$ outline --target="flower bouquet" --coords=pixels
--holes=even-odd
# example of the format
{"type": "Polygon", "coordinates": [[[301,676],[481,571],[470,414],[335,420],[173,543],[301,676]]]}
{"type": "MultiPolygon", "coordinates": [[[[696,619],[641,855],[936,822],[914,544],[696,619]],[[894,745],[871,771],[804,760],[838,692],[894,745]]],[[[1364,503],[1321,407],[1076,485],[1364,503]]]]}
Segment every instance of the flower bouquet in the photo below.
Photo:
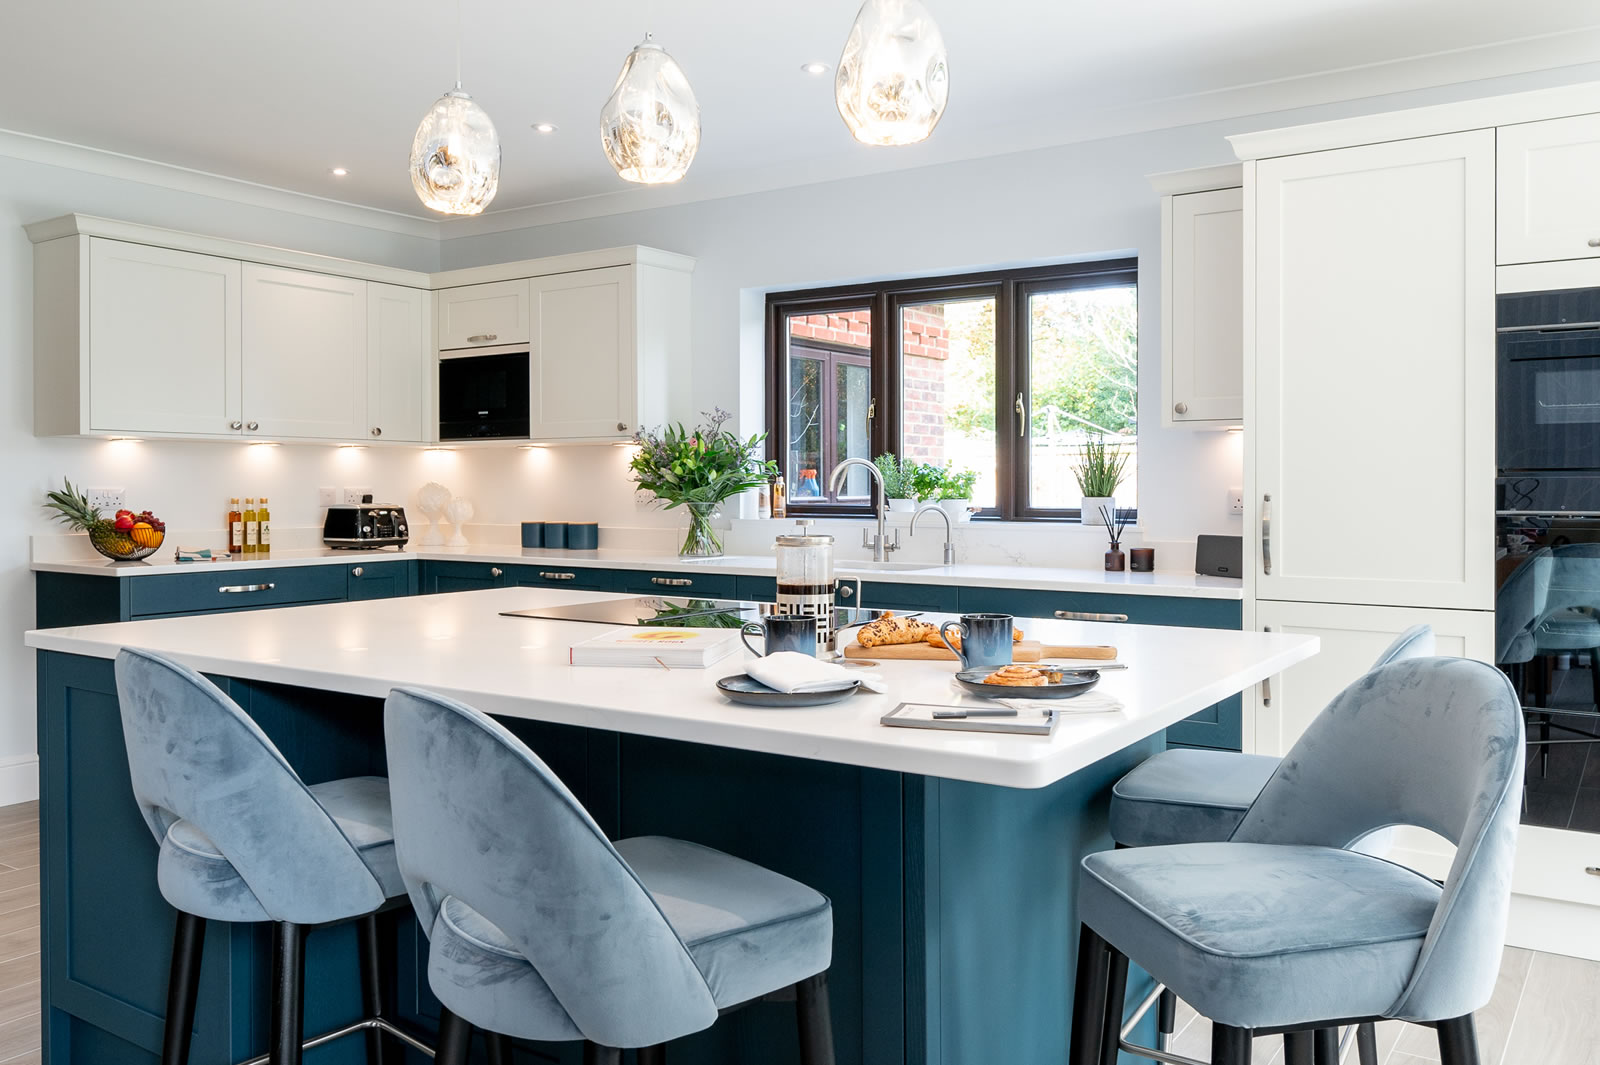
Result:
{"type": "Polygon", "coordinates": [[[779,472],[776,464],[761,457],[766,434],[755,434],[746,440],[723,428],[732,415],[718,407],[706,413],[707,423],[691,430],[680,424],[655,431],[641,431],[634,437],[638,448],[629,465],[638,487],[654,494],[669,509],[686,505],[690,515],[689,531],[679,554],[683,557],[714,557],[722,554],[722,543],[712,522],[722,501],[767,482],[779,472]]]}

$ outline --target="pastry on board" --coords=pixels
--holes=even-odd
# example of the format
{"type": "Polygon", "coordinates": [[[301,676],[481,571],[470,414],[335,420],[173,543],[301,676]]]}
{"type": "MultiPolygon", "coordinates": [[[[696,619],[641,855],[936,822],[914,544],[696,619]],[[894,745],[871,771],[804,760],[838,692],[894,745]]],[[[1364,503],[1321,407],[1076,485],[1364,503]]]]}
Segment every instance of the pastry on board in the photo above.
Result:
{"type": "Polygon", "coordinates": [[[863,626],[857,636],[858,642],[864,647],[912,644],[925,641],[929,634],[937,635],[937,628],[928,623],[909,618],[886,615],[863,626]]]}

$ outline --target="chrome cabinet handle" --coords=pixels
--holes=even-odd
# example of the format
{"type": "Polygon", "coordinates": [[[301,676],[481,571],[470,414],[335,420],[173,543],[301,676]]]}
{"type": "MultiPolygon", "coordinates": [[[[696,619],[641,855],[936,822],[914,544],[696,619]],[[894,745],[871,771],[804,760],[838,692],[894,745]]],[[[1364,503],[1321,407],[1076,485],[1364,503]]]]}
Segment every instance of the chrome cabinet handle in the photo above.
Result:
{"type": "Polygon", "coordinates": [[[236,431],[242,429],[243,425],[242,421],[236,420],[230,422],[230,429],[236,431]]]}
{"type": "Polygon", "coordinates": [[[357,566],[352,569],[351,574],[354,577],[358,578],[362,577],[364,573],[364,567],[357,566]]]}
{"type": "Polygon", "coordinates": [[[246,428],[251,431],[255,431],[259,429],[259,423],[255,421],[251,421],[247,423],[246,428]]]}
{"type": "MultiPolygon", "coordinates": [[[[1271,693],[1271,678],[1267,677],[1261,682],[1262,698],[1262,703],[1263,707],[1270,707],[1272,698],[1271,693]]],[[[1263,626],[1262,632],[1269,633],[1272,631],[1270,626],[1263,626]]]]}
{"type": "Polygon", "coordinates": [[[275,589],[275,583],[263,583],[259,584],[226,586],[219,587],[218,592],[224,594],[249,593],[268,591],[275,589]]]}
{"type": "Polygon", "coordinates": [[[567,581],[575,579],[575,573],[569,572],[556,572],[542,571],[538,574],[542,579],[560,581],[567,581]]]}
{"type": "Polygon", "coordinates": [[[1186,402],[1179,401],[1175,404],[1173,409],[1175,414],[1180,415],[1186,414],[1188,409],[1186,402]]]}
{"type": "Polygon", "coordinates": [[[381,427],[373,427],[371,430],[371,435],[375,437],[379,437],[382,435],[382,431],[381,427]]]}
{"type": "Polygon", "coordinates": [[[1027,428],[1027,413],[1024,401],[1023,393],[1018,392],[1016,398],[1014,408],[1016,413],[1019,417],[1019,438],[1026,438],[1027,428]]]}
{"type": "Polygon", "coordinates": [[[1081,621],[1123,623],[1129,620],[1128,615],[1119,613],[1105,613],[1058,610],[1053,613],[1057,619],[1081,621]]]}
{"type": "Polygon", "coordinates": [[[490,576],[497,579],[503,575],[503,571],[498,567],[490,567],[490,576]]]}
{"type": "Polygon", "coordinates": [[[1586,866],[1584,871],[1587,875],[1596,876],[1600,876],[1600,867],[1592,866],[1586,866]]]}
{"type": "Polygon", "coordinates": [[[693,585],[693,580],[688,578],[676,578],[652,577],[651,582],[656,585],[674,587],[689,587],[693,585]]]}
{"type": "Polygon", "coordinates": [[[1588,238],[1587,245],[1592,248],[1600,248],[1600,237],[1595,238],[1588,238]]]}
{"type": "Polygon", "coordinates": [[[1261,513],[1261,542],[1263,571],[1264,575],[1270,575],[1272,566],[1271,557],[1271,529],[1270,506],[1272,498],[1270,494],[1263,494],[1261,513]]]}
{"type": "Polygon", "coordinates": [[[485,343],[498,339],[497,334],[489,333],[491,334],[481,334],[469,336],[467,339],[469,343],[485,343]]]}

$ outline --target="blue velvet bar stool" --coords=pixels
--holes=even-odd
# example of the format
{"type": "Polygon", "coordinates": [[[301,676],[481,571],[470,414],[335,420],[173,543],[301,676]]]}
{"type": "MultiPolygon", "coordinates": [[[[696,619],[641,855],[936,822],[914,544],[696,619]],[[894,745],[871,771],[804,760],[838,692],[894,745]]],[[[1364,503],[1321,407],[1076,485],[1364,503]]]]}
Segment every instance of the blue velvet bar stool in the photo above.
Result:
{"type": "Polygon", "coordinates": [[[611,843],[575,797],[535,754],[498,723],[470,707],[424,691],[397,688],[387,699],[385,722],[400,869],[429,942],[428,983],[443,1006],[437,1065],[463,1065],[473,1028],[538,1041],[583,1041],[587,1065],[620,1065],[623,1048],[639,1048],[642,1065],[661,1065],[667,1041],[707,1028],[724,1011],[794,987],[802,1065],[831,1065],[834,1059],[826,982],[832,947],[832,905],[825,896],[787,877],[703,846],[661,837],[636,837],[611,843]]]}
{"type": "Polygon", "coordinates": [[[1364,675],[1333,700],[1283,759],[1229,840],[1114,850],[1086,856],[1080,878],[1081,929],[1070,1060],[1075,1065],[1113,1061],[1123,1019],[1115,988],[1131,959],[1213,1022],[1212,1065],[1250,1065],[1253,1036],[1285,1033],[1287,1065],[1335,1065],[1337,1027],[1392,1018],[1436,1028],[1442,1065],[1478,1065],[1473,1013],[1489,1001],[1497,975],[1507,921],[1524,767],[1524,731],[1520,703],[1506,676],[1493,666],[1456,657],[1399,661],[1364,675]],[[1351,848],[1375,829],[1410,824],[1436,832],[1457,847],[1443,886],[1414,871],[1351,848]]]}
{"type": "MultiPolygon", "coordinates": [[[[1181,843],[1226,841],[1230,838],[1280,763],[1278,757],[1195,749],[1172,749],[1148,758],[1114,785],[1110,811],[1110,832],[1118,847],[1141,847],[1181,843]]],[[[1415,625],[1402,632],[1377,658],[1371,669],[1410,658],[1432,656],[1436,642],[1431,625],[1415,625]]],[[[1174,1028],[1175,996],[1164,988],[1159,999],[1158,1036],[1162,1047],[1174,1028]]],[[[1356,1035],[1362,1065],[1377,1065],[1375,1034],[1371,1025],[1362,1025],[1356,1035]]],[[[1356,849],[1381,856],[1390,836],[1386,831],[1361,842],[1356,849]]]]}
{"type": "MultiPolygon", "coordinates": [[[[163,1065],[184,1065],[188,1061],[206,921],[273,922],[272,994],[268,1057],[274,1065],[299,1065],[306,1042],[302,1029],[305,934],[314,926],[357,920],[365,1019],[336,1033],[366,1032],[368,1062],[382,1063],[384,1032],[421,1050],[427,1048],[382,1017],[377,911],[406,894],[395,858],[387,781],[381,777],[355,777],[306,786],[260,727],[208,679],[168,658],[142,651],[122,650],[114,666],[134,795],[159,846],[158,883],[163,896],[178,911],[161,1057],[163,1065]]],[[[316,1045],[336,1036],[330,1032],[308,1042],[316,1045]]]]}

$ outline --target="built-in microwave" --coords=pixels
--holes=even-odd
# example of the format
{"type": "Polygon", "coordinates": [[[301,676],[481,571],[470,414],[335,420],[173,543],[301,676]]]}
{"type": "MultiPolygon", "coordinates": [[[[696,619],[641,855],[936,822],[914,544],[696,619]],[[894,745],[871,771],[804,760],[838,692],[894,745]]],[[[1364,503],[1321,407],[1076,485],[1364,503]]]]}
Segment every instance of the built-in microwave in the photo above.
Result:
{"type": "Polygon", "coordinates": [[[441,441],[493,438],[527,438],[530,433],[530,352],[524,347],[512,349],[498,348],[441,352],[439,364],[439,437],[441,441]]]}
{"type": "Polygon", "coordinates": [[[1497,299],[1497,465],[1502,475],[1523,471],[1600,471],[1600,289],[1578,289],[1549,292],[1503,294],[1497,299]]]}

